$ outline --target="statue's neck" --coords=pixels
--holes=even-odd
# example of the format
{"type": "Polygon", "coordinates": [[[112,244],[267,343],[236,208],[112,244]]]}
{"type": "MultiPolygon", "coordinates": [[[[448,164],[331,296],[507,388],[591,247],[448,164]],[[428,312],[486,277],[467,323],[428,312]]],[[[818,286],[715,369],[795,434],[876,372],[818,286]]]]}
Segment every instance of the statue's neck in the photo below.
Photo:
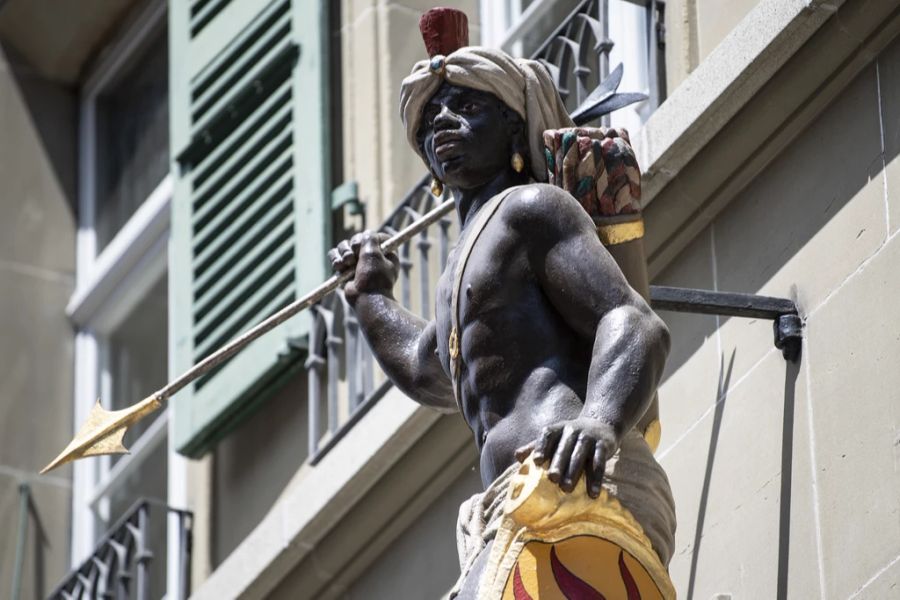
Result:
{"type": "Polygon", "coordinates": [[[507,169],[483,185],[478,187],[468,189],[450,188],[454,198],[461,226],[464,229],[481,207],[497,194],[510,187],[528,183],[529,179],[525,173],[517,173],[511,169],[507,169]]]}

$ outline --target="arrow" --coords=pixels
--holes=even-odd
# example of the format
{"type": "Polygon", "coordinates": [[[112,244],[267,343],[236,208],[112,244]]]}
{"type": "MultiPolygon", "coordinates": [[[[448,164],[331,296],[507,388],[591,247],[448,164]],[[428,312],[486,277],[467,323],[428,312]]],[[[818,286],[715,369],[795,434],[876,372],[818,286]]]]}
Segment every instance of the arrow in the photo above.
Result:
{"type": "MultiPolygon", "coordinates": [[[[65,464],[84,457],[111,454],[127,454],[128,450],[123,443],[123,437],[129,427],[158,409],[172,396],[194,380],[230,358],[252,342],[295,315],[318,302],[353,277],[353,270],[331,277],[307,294],[284,308],[233,340],[194,366],[169,384],[132,406],[121,410],[111,411],[104,409],[98,399],[87,419],[68,446],[50,463],[42,470],[42,474],[65,464]]],[[[401,245],[449,213],[454,208],[454,201],[450,199],[444,202],[382,244],[383,253],[393,252],[401,245]]]]}
{"type": "Polygon", "coordinates": [[[617,93],[618,86],[621,82],[623,74],[623,66],[621,62],[609,75],[582,103],[571,115],[573,122],[580,126],[600,117],[633,103],[646,100],[649,96],[639,93],[617,93]]]}
{"type": "MultiPolygon", "coordinates": [[[[98,399],[87,419],[68,446],[39,473],[43,474],[82,457],[129,453],[122,441],[129,427],[161,407],[168,399],[194,380],[226,361],[252,342],[295,315],[315,304],[353,277],[353,270],[331,277],[307,294],[271,316],[204,359],[167,385],[131,407],[115,411],[105,410],[98,399]]],[[[582,104],[573,115],[573,120],[580,124],[612,111],[634,101],[629,97],[642,95],[615,93],[622,76],[622,67],[620,64],[613,72],[582,104]],[[619,97],[627,102],[616,101],[619,97]]],[[[393,252],[401,245],[449,213],[455,207],[452,199],[444,202],[382,244],[383,253],[393,252]]]]}

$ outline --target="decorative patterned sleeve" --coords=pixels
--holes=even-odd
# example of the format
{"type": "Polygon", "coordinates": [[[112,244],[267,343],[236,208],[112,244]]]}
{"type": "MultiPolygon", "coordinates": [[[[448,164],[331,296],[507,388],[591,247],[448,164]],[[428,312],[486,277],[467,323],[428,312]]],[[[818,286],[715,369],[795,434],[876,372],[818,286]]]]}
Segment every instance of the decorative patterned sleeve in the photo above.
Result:
{"type": "Polygon", "coordinates": [[[643,235],[640,198],[641,192],[640,171],[627,133],[624,129],[577,127],[544,131],[543,136],[549,183],[563,188],[574,196],[594,221],[605,244],[610,245],[638,238],[643,235]]]}

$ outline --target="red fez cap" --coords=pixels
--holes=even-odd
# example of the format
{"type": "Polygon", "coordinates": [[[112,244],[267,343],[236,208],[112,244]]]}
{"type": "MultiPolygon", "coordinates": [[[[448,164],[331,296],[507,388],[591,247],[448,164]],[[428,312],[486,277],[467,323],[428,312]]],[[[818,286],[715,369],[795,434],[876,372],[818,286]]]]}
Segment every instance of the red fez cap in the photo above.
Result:
{"type": "Polygon", "coordinates": [[[456,9],[444,7],[437,7],[425,12],[420,19],[419,26],[429,57],[437,55],[447,55],[460,48],[468,45],[468,21],[465,13],[456,9]]]}

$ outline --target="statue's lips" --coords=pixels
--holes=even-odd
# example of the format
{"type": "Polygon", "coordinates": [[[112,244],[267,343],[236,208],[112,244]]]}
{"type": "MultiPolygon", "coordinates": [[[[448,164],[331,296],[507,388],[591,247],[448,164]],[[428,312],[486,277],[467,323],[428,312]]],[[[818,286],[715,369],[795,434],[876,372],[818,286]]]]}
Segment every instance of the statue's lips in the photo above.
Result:
{"type": "Polygon", "coordinates": [[[457,141],[451,141],[453,142],[448,142],[435,147],[435,154],[438,159],[442,161],[446,161],[461,155],[461,142],[457,141]]]}
{"type": "Polygon", "coordinates": [[[458,133],[450,133],[440,132],[434,136],[434,152],[436,157],[440,160],[444,161],[458,156],[461,152],[463,144],[463,139],[458,133]]]}

